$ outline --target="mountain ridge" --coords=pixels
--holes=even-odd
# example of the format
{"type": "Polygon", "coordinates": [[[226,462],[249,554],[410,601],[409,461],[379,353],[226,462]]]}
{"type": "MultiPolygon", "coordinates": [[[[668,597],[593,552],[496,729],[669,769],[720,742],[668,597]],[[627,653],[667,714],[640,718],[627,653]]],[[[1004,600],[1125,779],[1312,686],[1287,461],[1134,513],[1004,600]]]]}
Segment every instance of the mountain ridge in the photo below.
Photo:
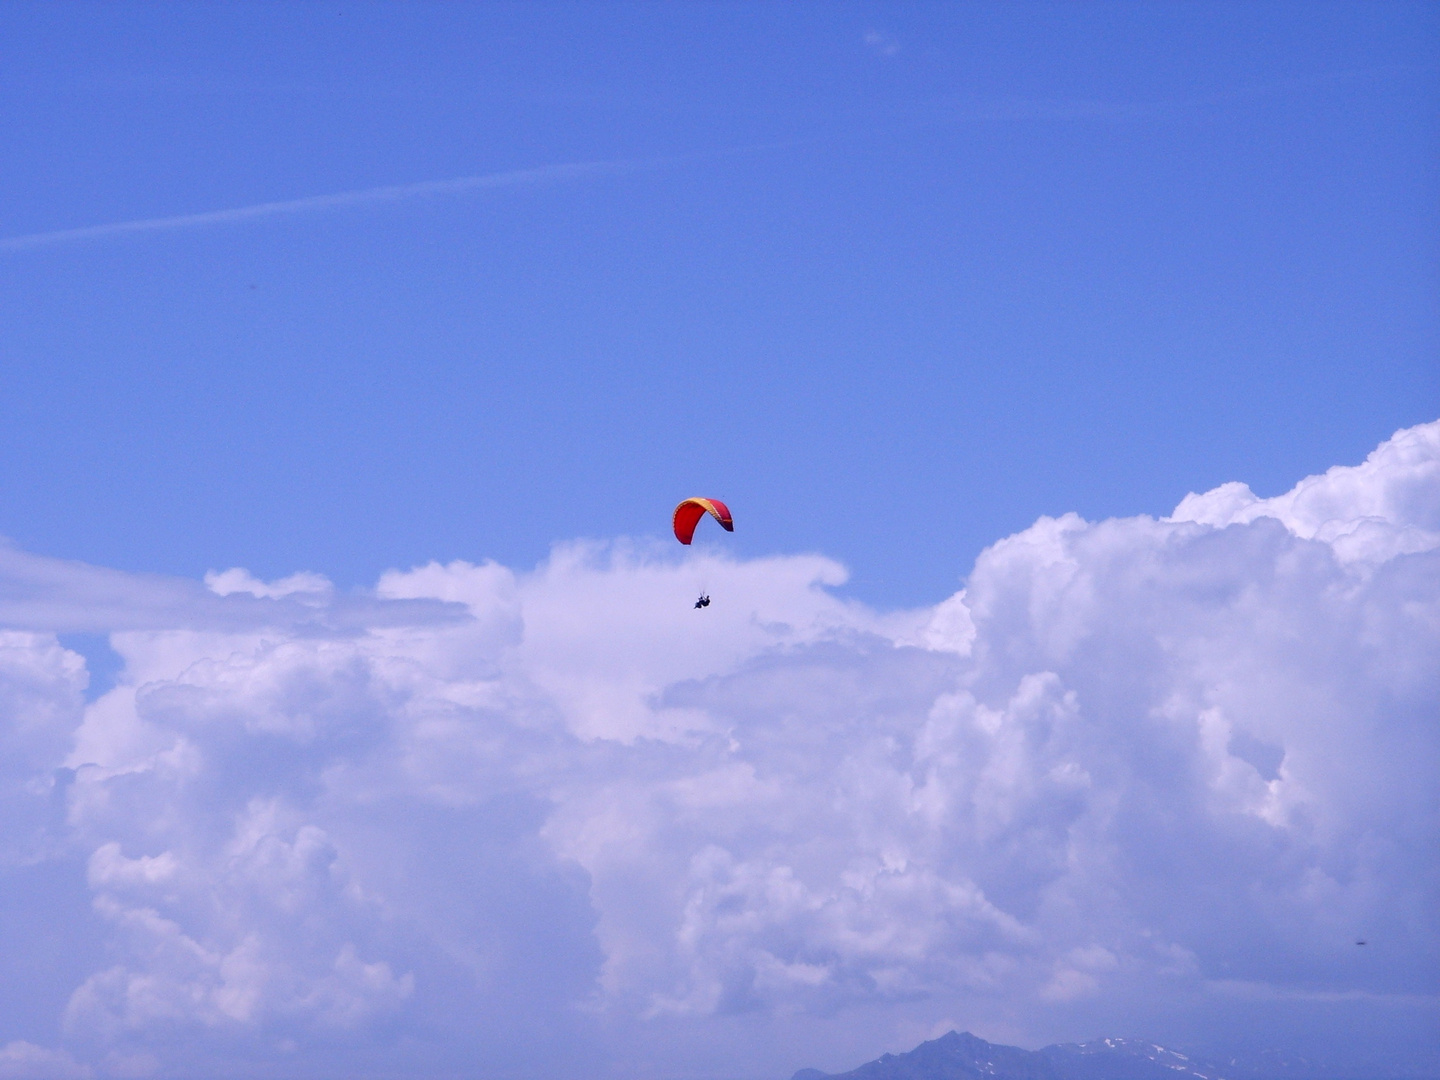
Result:
{"type": "Polygon", "coordinates": [[[1106,1038],[1083,1043],[1054,1044],[1034,1051],[989,1042],[969,1032],[951,1031],[906,1053],[884,1055],[847,1072],[827,1073],[814,1069],[800,1069],[790,1080],[1341,1080],[1339,1075],[1302,1058],[1272,1052],[1221,1062],[1207,1060],[1140,1039],[1106,1038]]]}

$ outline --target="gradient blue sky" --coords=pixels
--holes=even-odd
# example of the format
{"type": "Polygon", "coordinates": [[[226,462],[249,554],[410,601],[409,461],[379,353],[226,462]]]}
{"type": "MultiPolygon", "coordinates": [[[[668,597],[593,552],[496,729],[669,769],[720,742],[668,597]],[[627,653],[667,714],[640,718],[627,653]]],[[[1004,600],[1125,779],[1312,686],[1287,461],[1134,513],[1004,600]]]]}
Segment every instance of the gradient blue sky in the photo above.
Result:
{"type": "Polygon", "coordinates": [[[569,536],[663,535],[675,499],[700,492],[731,501],[739,554],[822,550],[853,569],[852,593],[884,607],[935,601],[952,592],[983,546],[1047,513],[1166,513],[1187,493],[1242,478],[1265,496],[1338,462],[1355,462],[1393,431],[1440,412],[1438,8],[1425,4],[764,5],[358,5],[6,5],[0,9],[0,532],[28,549],[120,568],[188,574],[240,564],[263,576],[315,569],[344,586],[372,583],[380,569],[459,557],[531,567],[569,536]],[[307,204],[288,211],[64,238],[69,230],[520,170],[542,170],[486,186],[307,204]]]}

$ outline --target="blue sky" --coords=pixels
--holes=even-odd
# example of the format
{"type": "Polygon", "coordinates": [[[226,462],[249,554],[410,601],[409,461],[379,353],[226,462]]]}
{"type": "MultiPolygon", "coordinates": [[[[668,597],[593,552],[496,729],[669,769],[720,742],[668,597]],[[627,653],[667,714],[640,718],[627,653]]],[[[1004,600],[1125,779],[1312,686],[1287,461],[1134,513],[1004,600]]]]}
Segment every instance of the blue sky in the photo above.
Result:
{"type": "Polygon", "coordinates": [[[569,1080],[781,1080],[803,1066],[839,1071],[956,1028],[1020,1046],[1128,1035],[1219,1056],[1278,1048],[1377,1080],[1440,1078],[1440,809],[1440,351],[1440,7],[1419,4],[143,5],[0,5],[0,626],[0,1080],[355,1076],[569,1080]],[[728,501],[738,528],[683,549],[666,535],[675,501],[698,493],[728,501]]]}
{"type": "Polygon", "coordinates": [[[1396,429],[1434,417],[1440,400],[1437,352],[1436,12],[1426,5],[911,5],[6,6],[0,233],[9,238],[440,180],[602,161],[616,166],[452,194],[424,194],[217,223],[1,248],[0,531],[25,547],[125,568],[188,574],[240,564],[269,577],[307,568],[359,586],[385,568],[460,557],[534,566],[558,539],[663,534],[674,501],[701,492],[731,501],[741,553],[824,551],[851,567],[853,594],[884,606],[932,602],[951,593],[983,546],[1046,513],[1166,513],[1187,492],[1242,478],[1263,495],[1365,452],[1396,429]]]}

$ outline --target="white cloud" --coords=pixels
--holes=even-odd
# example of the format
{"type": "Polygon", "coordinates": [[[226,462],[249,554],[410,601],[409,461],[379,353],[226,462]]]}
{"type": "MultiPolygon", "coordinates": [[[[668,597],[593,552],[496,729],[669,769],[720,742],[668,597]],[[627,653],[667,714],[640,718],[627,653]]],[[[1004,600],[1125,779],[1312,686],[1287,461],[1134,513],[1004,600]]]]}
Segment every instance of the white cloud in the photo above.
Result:
{"type": "Polygon", "coordinates": [[[1252,522],[1264,517],[1278,519],[1296,536],[1324,541],[1342,561],[1382,563],[1397,554],[1434,550],[1440,543],[1440,425],[1429,424],[1401,431],[1374,451],[1361,466],[1335,466],[1322,475],[1306,478],[1285,494],[1271,499],[1258,499],[1244,483],[1229,483],[1202,495],[1188,494],[1168,521],[1190,521],[1219,526],[1252,522]]]}
{"type": "Polygon", "coordinates": [[[232,568],[223,572],[209,571],[204,578],[205,586],[220,597],[240,593],[262,598],[278,598],[298,594],[311,595],[321,600],[334,590],[332,583],[322,575],[308,572],[300,572],[270,583],[261,581],[242,568],[232,568]]]}
{"type": "Polygon", "coordinates": [[[87,1080],[92,1074],[91,1070],[77,1062],[71,1055],[62,1050],[51,1050],[23,1040],[15,1040],[0,1048],[0,1080],[87,1080]]]}
{"type": "Polygon", "coordinates": [[[1186,499],[1169,519],[1045,519],[983,553],[962,592],[925,611],[881,614],[833,595],[844,569],[816,555],[740,561],[631,544],[561,546],[533,573],[459,562],[385,574],[372,598],[339,596],[316,574],[266,584],[237,569],[195,585],[56,563],[8,550],[0,659],[6,866],[72,858],[104,948],[57,1007],[53,1031],[0,1033],[64,1046],[100,1074],[282,1070],[296,1077],[347,1068],[445,1071],[483,1056],[492,1075],[776,1073],[925,1036],[939,1019],[1030,1042],[1107,1032],[1190,1038],[1217,1021],[1320,1038],[1343,1006],[1351,1030],[1407,1030],[1414,1051],[1437,1013],[1440,891],[1426,854],[1440,847],[1433,784],[1440,758],[1440,423],[1400,433],[1357,468],[1332,470],[1271,501],[1232,485],[1186,499]],[[105,620],[126,667],[112,690],[85,707],[83,663],[48,631],[105,620]],[[690,606],[699,579],[716,599],[703,613],[690,606]]]}

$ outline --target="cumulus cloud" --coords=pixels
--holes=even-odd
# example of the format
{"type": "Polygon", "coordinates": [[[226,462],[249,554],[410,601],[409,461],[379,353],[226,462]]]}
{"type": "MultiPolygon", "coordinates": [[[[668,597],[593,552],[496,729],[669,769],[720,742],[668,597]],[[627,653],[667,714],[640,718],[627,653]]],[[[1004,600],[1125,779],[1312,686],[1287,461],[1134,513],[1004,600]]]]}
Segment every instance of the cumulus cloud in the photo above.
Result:
{"type": "Polygon", "coordinates": [[[1245,483],[1231,482],[1203,495],[1188,494],[1169,520],[1196,522],[1219,526],[1252,522],[1264,518],[1279,520],[1296,536],[1324,541],[1344,562],[1380,564],[1397,554],[1434,550],[1440,543],[1440,427],[1432,423],[1402,431],[1380,446],[1358,467],[1335,466],[1322,475],[1307,478],[1286,494],[1267,500],[1256,498],[1245,483]]]}
{"type": "Polygon", "coordinates": [[[801,1065],[839,1066],[925,1038],[940,1021],[1027,1043],[1099,1034],[1316,1043],[1339,1019],[1375,1050],[1394,1031],[1408,1032],[1407,1053],[1432,1053],[1437,1004],[1440,817],[1432,797],[1440,752],[1440,422],[1398,433],[1359,466],[1334,469],[1268,501],[1235,484],[1186,498],[1168,519],[1045,519],[984,551],[960,592],[925,610],[881,613],[836,595],[845,569],[819,555],[736,560],[638,543],[561,545],[533,572],[462,562],[385,573],[370,596],[342,596],[314,573],[266,583],[237,568],[192,583],[137,577],[1,550],[0,717],[0,892],[52,945],[0,949],[7,984],[61,939],[75,942],[45,993],[11,1015],[0,1070],[32,1055],[38,1075],[465,1071],[483,1060],[488,1075],[782,1075],[801,1065]],[[87,705],[85,664],[54,631],[101,627],[126,665],[112,688],[87,705]],[[689,604],[702,578],[716,600],[704,613],[689,604]]]}

